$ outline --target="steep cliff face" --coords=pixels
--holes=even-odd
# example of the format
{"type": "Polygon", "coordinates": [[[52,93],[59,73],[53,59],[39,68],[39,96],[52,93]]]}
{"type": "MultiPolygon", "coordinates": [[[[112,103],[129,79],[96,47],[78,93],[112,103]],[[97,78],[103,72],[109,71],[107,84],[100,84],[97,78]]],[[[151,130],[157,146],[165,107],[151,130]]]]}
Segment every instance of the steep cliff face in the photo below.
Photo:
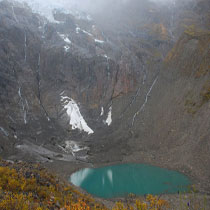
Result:
{"type": "MultiPolygon", "coordinates": [[[[73,16],[54,9],[54,19],[49,21],[48,19],[32,12],[28,7],[20,3],[3,1],[0,8],[1,20],[1,102],[1,133],[3,138],[10,139],[16,148],[23,144],[22,140],[28,143],[52,145],[57,149],[68,140],[73,136],[73,141],[78,135],[80,140],[82,134],[86,138],[85,132],[90,134],[97,130],[97,127],[105,127],[111,123],[111,119],[107,120],[108,114],[113,98],[123,95],[136,88],[138,71],[136,73],[136,68],[141,68],[142,64],[137,58],[129,59],[132,56],[127,52],[123,52],[123,46],[118,46],[107,38],[88,17],[85,13],[81,17],[73,16]]],[[[3,139],[2,142],[2,149],[7,156],[10,153],[11,147],[6,149],[7,142],[3,139]]]]}
{"type": "MultiPolygon", "coordinates": [[[[93,161],[113,161],[144,162],[179,170],[191,175],[194,181],[198,184],[199,189],[209,191],[210,170],[209,165],[209,155],[210,144],[209,140],[210,132],[209,128],[210,126],[209,113],[210,115],[209,94],[210,77],[209,75],[210,63],[209,32],[203,31],[186,31],[174,46],[169,52],[164,61],[156,70],[161,69],[159,73],[150,78],[146,84],[141,86],[136,92],[116,99],[113,104],[114,122],[112,128],[106,131],[101,130],[100,137],[100,147],[97,143],[98,139],[92,143],[91,152],[93,161]],[[110,155],[108,157],[107,152],[108,150],[110,155]]],[[[151,69],[155,70],[155,66],[151,69]]]]}
{"type": "Polygon", "coordinates": [[[178,2],[169,6],[156,4],[145,0],[140,6],[139,1],[134,1],[108,11],[107,16],[102,13],[93,13],[91,18],[86,13],[74,12],[68,13],[62,10],[54,10],[50,19],[33,12],[29,7],[21,3],[4,1],[0,1],[0,143],[0,151],[2,156],[12,159],[23,159],[43,161],[61,160],[70,161],[82,160],[95,162],[132,161],[147,162],[184,171],[209,188],[207,180],[210,180],[209,156],[210,146],[209,132],[210,122],[209,118],[210,64],[210,56],[209,11],[209,2],[204,0],[196,2],[189,2],[181,6],[178,2]]]}

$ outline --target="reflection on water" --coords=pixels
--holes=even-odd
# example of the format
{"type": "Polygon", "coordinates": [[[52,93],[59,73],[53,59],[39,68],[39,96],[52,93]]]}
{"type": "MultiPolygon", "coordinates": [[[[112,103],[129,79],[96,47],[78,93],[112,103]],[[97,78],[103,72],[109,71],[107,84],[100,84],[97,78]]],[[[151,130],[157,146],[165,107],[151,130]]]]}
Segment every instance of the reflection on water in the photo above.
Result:
{"type": "Polygon", "coordinates": [[[113,173],[111,169],[108,169],[107,174],[109,180],[112,185],[113,183],[113,173]]]}
{"type": "Polygon", "coordinates": [[[74,185],[79,186],[84,189],[90,193],[99,197],[107,198],[124,196],[130,193],[133,193],[138,195],[151,194],[172,193],[176,193],[179,191],[186,191],[190,182],[188,178],[182,174],[175,171],[171,171],[164,169],[148,165],[140,164],[123,164],[121,165],[117,165],[100,168],[93,169],[87,168],[79,171],[71,175],[70,180],[74,185]]]}
{"type": "Polygon", "coordinates": [[[102,185],[104,188],[105,180],[104,175],[102,178],[102,185]]]}
{"type": "MultiPolygon", "coordinates": [[[[94,177],[94,169],[86,168],[82,170],[71,175],[70,180],[74,185],[82,187],[80,186],[84,185],[82,184],[85,183],[90,179],[93,174],[94,177]]],[[[101,176],[101,181],[100,185],[102,186],[102,189],[106,183],[107,185],[109,181],[109,184],[113,185],[113,174],[112,169],[109,169],[104,173],[105,174],[101,176]]]]}
{"type": "Polygon", "coordinates": [[[91,175],[92,172],[93,174],[93,169],[86,168],[82,170],[81,169],[80,173],[76,173],[72,174],[71,178],[71,182],[75,184],[73,185],[79,186],[83,185],[82,184],[89,175],[91,175]]]}

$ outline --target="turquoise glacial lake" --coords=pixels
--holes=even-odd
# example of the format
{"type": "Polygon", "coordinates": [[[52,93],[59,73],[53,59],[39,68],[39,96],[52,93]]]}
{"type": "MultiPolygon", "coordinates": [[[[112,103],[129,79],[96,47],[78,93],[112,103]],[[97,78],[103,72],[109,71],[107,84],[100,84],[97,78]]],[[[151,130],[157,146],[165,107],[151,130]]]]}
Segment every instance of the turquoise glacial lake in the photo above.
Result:
{"type": "Polygon", "coordinates": [[[181,192],[187,192],[191,183],[188,177],[178,172],[144,164],[118,164],[120,165],[115,165],[98,168],[86,168],[76,172],[72,174],[69,180],[70,182],[79,187],[80,187],[89,193],[97,197],[106,198],[122,197],[126,196],[131,193],[138,195],[153,194],[153,195],[164,194],[169,194],[181,192]]]}

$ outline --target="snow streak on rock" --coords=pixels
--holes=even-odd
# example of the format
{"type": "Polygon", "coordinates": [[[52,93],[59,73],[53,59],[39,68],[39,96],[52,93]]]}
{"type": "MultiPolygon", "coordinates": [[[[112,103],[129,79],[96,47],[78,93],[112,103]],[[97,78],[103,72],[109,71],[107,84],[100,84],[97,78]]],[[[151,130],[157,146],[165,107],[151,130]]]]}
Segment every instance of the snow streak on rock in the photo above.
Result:
{"type": "Polygon", "coordinates": [[[64,110],[65,108],[68,115],[70,118],[70,125],[72,125],[72,129],[79,129],[80,131],[84,131],[90,134],[94,133],[94,131],[89,127],[81,114],[78,106],[76,102],[72,99],[66,96],[61,96],[62,99],[61,100],[64,105],[64,110]]]}
{"type": "Polygon", "coordinates": [[[101,107],[101,112],[100,116],[103,116],[104,114],[104,109],[105,108],[101,107]]]}
{"type": "Polygon", "coordinates": [[[63,47],[65,52],[68,52],[70,48],[70,46],[68,45],[72,44],[72,43],[68,37],[68,35],[62,34],[58,32],[58,34],[62,40],[67,44],[63,47]]]}
{"type": "Polygon", "coordinates": [[[24,49],[25,55],[24,60],[26,64],[27,56],[27,39],[26,32],[23,34],[25,35],[24,40],[24,49]]]}
{"type": "Polygon", "coordinates": [[[8,116],[10,120],[14,123],[16,123],[14,119],[10,116],[8,116]]]}
{"type": "Polygon", "coordinates": [[[71,44],[71,42],[68,37],[68,36],[64,34],[58,33],[58,34],[64,41],[65,42],[68,44],[71,44]]]}
{"type": "Polygon", "coordinates": [[[18,23],[19,22],[16,16],[14,11],[14,7],[12,5],[12,8],[13,16],[16,22],[18,23]]]}
{"type": "Polygon", "coordinates": [[[38,69],[39,71],[40,63],[40,59],[41,61],[40,57],[40,53],[39,52],[38,63],[38,69]]]}
{"type": "Polygon", "coordinates": [[[79,29],[81,30],[81,31],[89,36],[93,37],[94,36],[90,33],[84,30],[79,29]]]}
{"type": "Polygon", "coordinates": [[[105,122],[106,122],[107,125],[110,126],[112,122],[112,105],[109,109],[108,116],[105,122]]]}
{"type": "Polygon", "coordinates": [[[105,42],[103,40],[95,39],[95,42],[98,43],[103,44],[105,42]]]}
{"type": "Polygon", "coordinates": [[[146,95],[144,103],[142,105],[138,111],[134,114],[132,122],[132,127],[134,124],[135,120],[137,116],[144,108],[148,101],[148,98],[153,88],[157,81],[158,77],[156,77],[151,86],[147,94],[146,95]]]}
{"type": "Polygon", "coordinates": [[[24,102],[26,102],[26,100],[24,101],[23,96],[22,98],[21,87],[19,87],[18,94],[20,98],[22,107],[23,115],[24,124],[27,124],[27,111],[25,105],[25,103],[24,102]]]}
{"type": "Polygon", "coordinates": [[[2,127],[0,127],[0,131],[6,136],[8,137],[9,135],[7,131],[2,127]]]}
{"type": "Polygon", "coordinates": [[[37,75],[36,75],[38,90],[38,97],[39,103],[44,112],[46,117],[49,122],[50,120],[50,118],[42,102],[41,97],[41,80],[40,73],[41,57],[39,52],[37,67],[36,71],[37,75]]]}
{"type": "Polygon", "coordinates": [[[141,87],[139,87],[132,99],[130,103],[128,105],[123,111],[120,116],[120,118],[122,118],[128,109],[128,107],[129,109],[136,100],[140,93],[140,91],[141,87]]]}

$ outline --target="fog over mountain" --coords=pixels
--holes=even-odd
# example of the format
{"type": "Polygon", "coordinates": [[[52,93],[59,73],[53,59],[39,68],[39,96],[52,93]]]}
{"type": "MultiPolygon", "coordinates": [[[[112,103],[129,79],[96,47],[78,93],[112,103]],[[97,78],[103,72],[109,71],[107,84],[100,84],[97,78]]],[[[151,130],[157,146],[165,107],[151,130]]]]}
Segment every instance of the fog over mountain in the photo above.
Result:
{"type": "MultiPolygon", "coordinates": [[[[145,21],[150,20],[151,22],[155,22],[168,21],[167,25],[168,24],[172,24],[175,16],[179,16],[180,6],[184,7],[185,4],[191,2],[196,2],[195,0],[114,0],[116,1],[110,0],[48,0],[44,1],[40,0],[17,0],[20,2],[26,2],[33,10],[33,11],[45,16],[51,21],[54,21],[53,12],[55,9],[63,12],[73,14],[81,17],[81,12],[84,12],[88,14],[88,18],[93,18],[98,24],[107,29],[126,30],[131,27],[135,25],[141,24],[145,21]],[[169,18],[164,18],[167,16],[169,18]]],[[[195,5],[192,3],[191,8],[195,5]]]]}
{"type": "Polygon", "coordinates": [[[115,8],[120,8],[126,6],[130,4],[140,6],[146,2],[153,2],[158,4],[159,5],[164,5],[168,4],[169,5],[174,4],[177,2],[188,2],[193,0],[183,0],[179,1],[175,0],[137,0],[139,1],[133,0],[114,0],[116,1],[108,0],[44,0],[46,1],[38,0],[17,0],[20,2],[25,2],[28,4],[37,11],[45,11],[45,12],[55,8],[68,10],[77,9],[95,14],[96,13],[100,13],[104,11],[106,14],[107,10],[105,9],[109,8],[109,10],[113,10],[115,8]]]}

